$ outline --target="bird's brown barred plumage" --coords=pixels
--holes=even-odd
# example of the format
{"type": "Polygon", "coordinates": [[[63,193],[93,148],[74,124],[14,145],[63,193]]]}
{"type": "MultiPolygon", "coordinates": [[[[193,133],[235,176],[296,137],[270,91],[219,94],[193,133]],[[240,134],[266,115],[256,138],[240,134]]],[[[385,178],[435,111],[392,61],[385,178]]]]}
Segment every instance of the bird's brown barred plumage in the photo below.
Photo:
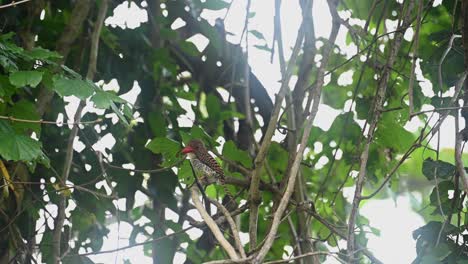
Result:
{"type": "Polygon", "coordinates": [[[204,163],[218,174],[219,179],[224,179],[224,173],[222,169],[218,163],[208,152],[205,148],[199,148],[201,149],[196,149],[194,153],[200,161],[204,163]]]}
{"type": "MultiPolygon", "coordinates": [[[[189,142],[188,147],[193,148],[193,153],[200,162],[207,166],[217,174],[215,175],[217,182],[223,187],[229,206],[226,207],[234,208],[237,207],[234,200],[233,196],[225,184],[225,177],[224,172],[216,160],[209,154],[202,141],[194,139],[189,142]]],[[[202,180],[207,183],[211,183],[209,179],[202,180]]],[[[194,162],[191,163],[194,164],[194,162]]]]}

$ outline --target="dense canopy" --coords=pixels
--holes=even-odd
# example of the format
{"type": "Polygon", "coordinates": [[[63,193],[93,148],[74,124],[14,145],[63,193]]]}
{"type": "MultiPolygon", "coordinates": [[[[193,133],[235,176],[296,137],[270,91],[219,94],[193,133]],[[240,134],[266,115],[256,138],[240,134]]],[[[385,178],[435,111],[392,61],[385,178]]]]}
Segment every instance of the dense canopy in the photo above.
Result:
{"type": "Polygon", "coordinates": [[[468,70],[468,1],[451,0],[322,0],[255,1],[247,0],[168,0],[124,1],[2,0],[0,10],[0,263],[98,263],[98,255],[107,254],[109,263],[119,254],[124,264],[142,262],[125,254],[129,248],[136,248],[154,263],[235,263],[281,263],[289,261],[299,263],[382,263],[369,248],[368,237],[380,235],[371,218],[360,213],[363,204],[382,199],[398,199],[399,195],[411,196],[411,206],[426,222],[414,231],[416,263],[468,263],[466,198],[468,186],[463,149],[468,136],[468,70]],[[200,139],[222,168],[225,179],[204,187],[196,183],[196,172],[181,150],[191,139],[200,139]],[[232,193],[238,206],[230,211],[222,203],[227,192],[232,193]],[[105,240],[117,234],[113,249],[102,249],[105,240]],[[276,69],[275,74],[256,67],[261,62],[276,69]],[[292,27],[288,20],[300,19],[299,25],[292,27]],[[120,226],[131,227],[122,235],[120,226]],[[271,56],[271,64],[263,59],[271,56]]]}

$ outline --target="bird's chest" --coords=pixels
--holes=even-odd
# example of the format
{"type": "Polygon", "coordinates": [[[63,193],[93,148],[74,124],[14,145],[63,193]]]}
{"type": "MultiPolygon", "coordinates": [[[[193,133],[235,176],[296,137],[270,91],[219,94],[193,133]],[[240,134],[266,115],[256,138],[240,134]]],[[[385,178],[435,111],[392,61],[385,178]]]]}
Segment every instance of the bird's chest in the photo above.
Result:
{"type": "Polygon", "coordinates": [[[191,158],[190,161],[198,179],[201,185],[208,185],[217,182],[218,178],[219,178],[217,172],[198,159],[196,158],[191,158]]]}

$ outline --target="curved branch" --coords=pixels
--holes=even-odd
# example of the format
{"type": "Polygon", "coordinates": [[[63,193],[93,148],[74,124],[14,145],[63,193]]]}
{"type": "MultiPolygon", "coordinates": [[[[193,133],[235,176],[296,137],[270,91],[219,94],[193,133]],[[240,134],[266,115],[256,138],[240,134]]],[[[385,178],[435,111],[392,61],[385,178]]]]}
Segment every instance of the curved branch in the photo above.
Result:
{"type": "Polygon", "coordinates": [[[214,204],[222,213],[225,217],[230,226],[237,247],[239,252],[240,253],[242,258],[246,258],[246,254],[241,242],[238,231],[237,226],[229,211],[226,208],[226,207],[214,199],[210,199],[210,202],[214,204]]]}
{"type": "Polygon", "coordinates": [[[193,203],[196,208],[207,225],[214,235],[216,239],[228,254],[230,258],[234,260],[240,259],[235,250],[232,246],[224,237],[217,224],[216,223],[207,212],[204,207],[200,200],[197,188],[195,186],[190,189],[193,203]]]}

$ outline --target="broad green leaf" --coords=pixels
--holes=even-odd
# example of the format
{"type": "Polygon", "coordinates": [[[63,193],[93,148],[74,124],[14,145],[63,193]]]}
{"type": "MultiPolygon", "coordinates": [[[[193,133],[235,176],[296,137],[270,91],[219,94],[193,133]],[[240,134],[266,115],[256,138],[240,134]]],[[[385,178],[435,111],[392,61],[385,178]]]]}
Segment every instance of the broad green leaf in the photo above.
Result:
{"type": "Polygon", "coordinates": [[[28,85],[34,88],[35,87],[41,82],[42,78],[43,72],[37,71],[17,71],[10,74],[9,79],[11,84],[17,87],[23,87],[28,85]]]}
{"type": "Polygon", "coordinates": [[[345,103],[349,98],[350,97],[346,94],[350,89],[349,87],[345,87],[336,85],[329,84],[323,88],[323,103],[332,107],[336,109],[343,109],[345,103]]]}
{"type": "MultiPolygon", "coordinates": [[[[32,102],[25,100],[21,100],[16,102],[11,109],[9,109],[8,115],[15,118],[29,120],[38,120],[41,118],[37,112],[36,106],[32,102]]],[[[39,136],[41,129],[40,123],[26,122],[12,122],[12,127],[20,134],[32,131],[36,132],[39,136]]]]}
{"type": "Polygon", "coordinates": [[[18,70],[18,66],[17,65],[11,58],[0,54],[0,65],[4,68],[9,72],[13,72],[18,70]]]}
{"type": "Polygon", "coordinates": [[[9,123],[9,121],[4,120],[0,120],[0,133],[6,134],[15,133],[14,129],[13,129],[9,123]]]}
{"type": "Polygon", "coordinates": [[[187,41],[184,41],[179,43],[179,46],[183,52],[184,51],[187,55],[193,56],[197,56],[201,54],[199,53],[203,51],[199,51],[196,46],[192,43],[187,41]]]}
{"type": "Polygon", "coordinates": [[[430,250],[430,253],[429,251],[427,256],[426,254],[423,258],[423,263],[440,263],[452,252],[446,243],[441,243],[436,247],[430,250]],[[430,259],[431,261],[436,260],[433,262],[427,261],[425,260],[429,260],[430,259]]]}
{"type": "Polygon", "coordinates": [[[180,167],[179,168],[178,173],[178,177],[181,182],[185,184],[192,184],[194,180],[193,176],[194,177],[191,165],[189,161],[188,160],[184,160],[184,161],[180,167]]]}
{"type": "Polygon", "coordinates": [[[163,115],[160,111],[153,111],[155,112],[150,112],[148,115],[149,123],[152,132],[155,137],[162,137],[166,136],[167,132],[167,127],[166,122],[163,115]]]}
{"type": "Polygon", "coordinates": [[[209,146],[215,146],[220,145],[216,143],[216,142],[204,129],[199,126],[193,126],[190,131],[191,137],[191,139],[203,139],[204,141],[209,143],[209,146]]]}
{"type": "Polygon", "coordinates": [[[448,212],[451,208],[452,204],[451,200],[448,195],[449,191],[454,191],[454,184],[449,180],[440,182],[442,181],[438,180],[438,186],[434,187],[430,196],[430,202],[432,206],[434,206],[435,210],[434,210],[433,214],[441,214],[440,209],[441,209],[441,207],[444,212],[448,212]]]}
{"type": "Polygon", "coordinates": [[[24,135],[20,135],[12,133],[4,133],[3,130],[0,134],[0,155],[3,159],[7,160],[18,161],[32,161],[38,158],[42,155],[41,147],[41,143],[29,137],[24,135]]]}
{"type": "Polygon", "coordinates": [[[7,97],[11,97],[14,93],[15,94],[17,88],[10,83],[8,76],[0,75],[0,97],[3,97],[3,100],[7,100],[7,97]]]}
{"type": "Polygon", "coordinates": [[[407,150],[411,146],[414,141],[414,137],[413,134],[403,128],[403,126],[399,125],[393,116],[388,115],[388,117],[384,117],[379,124],[376,133],[376,141],[384,147],[387,147],[397,151],[398,152],[403,152],[407,150]]]}
{"type": "Polygon", "coordinates": [[[210,185],[208,186],[207,186],[205,190],[205,194],[210,198],[216,199],[217,193],[217,191],[215,185],[210,185]]]}
{"type": "Polygon", "coordinates": [[[212,94],[208,94],[206,97],[206,107],[209,119],[213,121],[213,122],[220,121],[220,119],[221,107],[219,98],[218,98],[212,94]]]}
{"type": "Polygon", "coordinates": [[[177,153],[180,149],[180,144],[177,142],[173,140],[167,138],[159,137],[160,138],[155,138],[149,142],[146,146],[146,148],[150,149],[152,152],[161,154],[162,153],[177,153]]]}
{"type": "Polygon", "coordinates": [[[29,51],[26,51],[25,53],[33,58],[41,60],[45,59],[54,58],[62,58],[62,56],[56,52],[41,48],[42,47],[36,47],[29,51]]]}
{"type": "Polygon", "coordinates": [[[74,228],[78,229],[79,230],[83,229],[86,230],[90,228],[96,221],[96,216],[92,213],[82,208],[78,208],[72,212],[71,215],[71,220],[74,228]]]}
{"type": "Polygon", "coordinates": [[[437,161],[430,158],[427,159],[423,161],[422,172],[426,177],[429,180],[433,180],[436,175],[438,177],[436,178],[448,179],[455,174],[455,166],[449,163],[439,160],[437,161]]]}
{"type": "Polygon", "coordinates": [[[250,157],[247,152],[238,149],[233,141],[230,140],[226,142],[225,143],[223,147],[222,155],[226,158],[230,160],[239,162],[240,163],[245,167],[247,168],[251,168],[252,166],[252,161],[250,157]]]}
{"type": "Polygon", "coordinates": [[[222,0],[206,0],[203,4],[203,8],[209,9],[212,10],[219,10],[230,7],[229,6],[229,3],[226,2],[222,0]]]}
{"type": "Polygon", "coordinates": [[[97,90],[95,94],[91,97],[91,101],[93,101],[96,108],[106,109],[110,107],[113,101],[114,102],[120,103],[124,102],[124,100],[114,93],[107,91],[97,90]]]}
{"type": "Polygon", "coordinates": [[[83,100],[87,98],[93,94],[95,88],[91,84],[86,81],[78,79],[70,79],[66,77],[62,76],[55,76],[54,79],[54,90],[61,96],[71,96],[73,95],[83,100]]]}
{"type": "Polygon", "coordinates": [[[167,138],[161,137],[157,138],[155,138],[149,142],[146,146],[146,147],[154,153],[158,154],[162,154],[165,160],[162,166],[171,166],[175,163],[176,163],[179,158],[177,156],[180,150],[180,144],[177,142],[173,140],[167,138]]]}

